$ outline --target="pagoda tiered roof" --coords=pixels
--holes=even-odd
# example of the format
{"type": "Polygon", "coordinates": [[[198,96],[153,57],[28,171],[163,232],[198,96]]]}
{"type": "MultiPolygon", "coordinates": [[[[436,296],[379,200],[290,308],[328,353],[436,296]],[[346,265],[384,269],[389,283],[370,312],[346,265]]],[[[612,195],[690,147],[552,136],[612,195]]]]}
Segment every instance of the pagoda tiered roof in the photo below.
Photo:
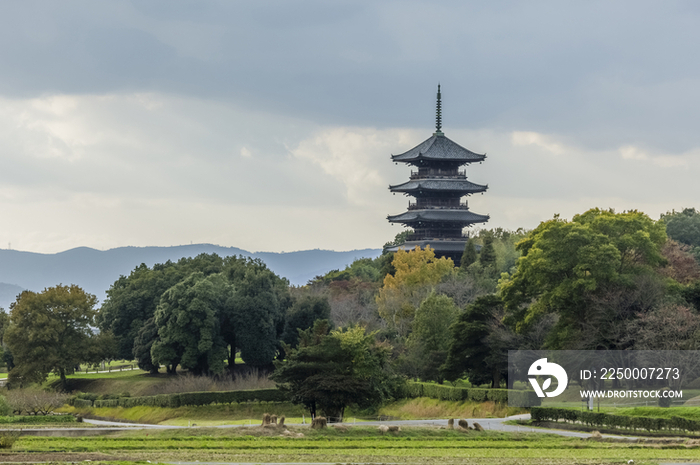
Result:
{"type": "Polygon", "coordinates": [[[463,164],[483,161],[487,156],[484,154],[477,154],[465,148],[454,142],[439,132],[438,132],[424,142],[404,153],[397,155],[392,155],[392,160],[396,162],[414,163],[424,161],[458,162],[459,164],[463,164]]]}
{"type": "Polygon", "coordinates": [[[483,223],[489,221],[489,216],[477,214],[468,210],[450,209],[435,208],[431,209],[417,209],[408,211],[398,215],[389,215],[387,218],[389,222],[395,222],[408,224],[418,222],[464,223],[463,224],[483,223]]]}
{"type": "Polygon", "coordinates": [[[406,182],[388,187],[392,193],[403,193],[416,198],[416,203],[409,202],[409,210],[401,214],[386,216],[390,223],[400,223],[414,230],[406,243],[386,248],[387,253],[403,249],[432,247],[437,255],[451,258],[458,267],[467,240],[462,229],[476,223],[486,223],[491,217],[471,212],[467,204],[461,202],[461,197],[475,193],[485,192],[489,186],[474,183],[466,179],[466,171],[459,170],[460,166],[485,160],[486,155],[473,152],[447,138],[442,131],[440,84],[438,86],[436,112],[436,130],[431,137],[415,147],[401,154],[391,156],[392,161],[405,163],[416,166],[418,170],[411,173],[411,178],[406,182]]]}
{"type": "Polygon", "coordinates": [[[489,186],[473,183],[465,179],[454,178],[432,179],[427,179],[411,180],[401,184],[393,186],[389,186],[390,192],[411,193],[419,191],[436,192],[446,192],[466,194],[483,192],[487,190],[489,186]]]}

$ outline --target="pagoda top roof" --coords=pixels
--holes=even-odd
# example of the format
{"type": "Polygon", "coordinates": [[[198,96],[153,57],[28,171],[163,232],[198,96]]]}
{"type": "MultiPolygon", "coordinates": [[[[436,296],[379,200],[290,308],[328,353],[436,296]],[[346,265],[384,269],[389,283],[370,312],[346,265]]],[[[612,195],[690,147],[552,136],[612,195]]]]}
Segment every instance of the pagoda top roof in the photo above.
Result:
{"type": "Polygon", "coordinates": [[[478,154],[467,149],[454,142],[445,136],[440,132],[432,134],[434,135],[417,146],[406,152],[398,155],[392,155],[392,160],[396,162],[401,162],[412,163],[420,161],[435,161],[458,162],[462,164],[484,161],[486,154],[478,154]]]}
{"type": "Polygon", "coordinates": [[[460,223],[464,224],[481,223],[489,221],[489,215],[482,215],[474,213],[468,210],[450,209],[424,209],[422,210],[410,210],[401,214],[387,217],[389,222],[408,223],[412,223],[421,221],[426,222],[437,222],[460,223]]]}
{"type": "Polygon", "coordinates": [[[411,180],[402,184],[389,187],[392,192],[412,192],[420,190],[425,191],[429,191],[474,193],[483,192],[488,189],[488,185],[480,185],[469,181],[465,179],[425,179],[411,180]]]}

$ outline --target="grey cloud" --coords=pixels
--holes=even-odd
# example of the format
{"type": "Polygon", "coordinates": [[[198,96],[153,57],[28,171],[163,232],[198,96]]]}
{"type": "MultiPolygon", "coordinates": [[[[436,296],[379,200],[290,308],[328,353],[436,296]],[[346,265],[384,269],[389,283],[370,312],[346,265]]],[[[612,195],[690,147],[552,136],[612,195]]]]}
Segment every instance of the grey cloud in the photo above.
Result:
{"type": "Polygon", "coordinates": [[[0,59],[4,68],[0,78],[0,91],[6,95],[34,95],[53,92],[159,91],[239,103],[246,106],[333,124],[430,127],[434,86],[440,80],[445,86],[445,125],[454,127],[519,129],[565,134],[593,147],[607,147],[641,138],[652,146],[685,150],[698,142],[688,134],[694,126],[694,110],[700,103],[697,87],[700,65],[695,47],[700,37],[697,6],[690,2],[487,2],[281,2],[71,2],[29,1],[0,5],[0,59]]]}
{"type": "MultiPolygon", "coordinates": [[[[569,211],[590,207],[591,201],[652,209],[689,206],[698,196],[695,178],[700,150],[697,129],[700,88],[698,3],[687,1],[560,2],[364,1],[237,2],[225,1],[44,1],[0,2],[0,196],[19,221],[44,198],[70,209],[75,196],[88,205],[86,211],[128,224],[133,205],[156,224],[151,236],[177,241],[178,233],[164,212],[177,212],[186,201],[190,212],[233,221],[215,237],[224,237],[232,227],[264,244],[278,216],[289,230],[299,230],[296,244],[315,240],[305,228],[321,229],[329,211],[351,233],[358,224],[373,247],[391,238],[392,231],[383,216],[404,209],[406,199],[392,196],[378,184],[403,181],[409,172],[390,163],[388,154],[402,152],[430,135],[434,122],[435,84],[443,83],[444,132],[462,145],[490,156],[485,164],[468,168],[473,181],[490,184],[489,192],[470,201],[474,211],[493,214],[489,226],[534,227],[533,221],[550,217],[562,202],[569,211]],[[531,132],[562,149],[512,143],[513,131],[531,132]],[[49,107],[54,96],[77,101],[75,110],[49,107]],[[261,206],[261,217],[236,227],[237,215],[255,215],[261,206]],[[628,145],[638,152],[623,160],[620,149],[628,145]],[[362,172],[375,181],[366,191],[362,172]],[[410,141],[391,131],[410,131],[410,141]],[[212,212],[202,212],[200,205],[212,205],[212,212]],[[101,202],[116,202],[103,211],[101,202]]],[[[64,243],[91,236],[64,228],[64,243]]],[[[43,239],[45,231],[27,225],[27,233],[43,239]]],[[[133,239],[116,233],[106,244],[133,239]]],[[[234,237],[230,245],[252,247],[234,237]]]]}

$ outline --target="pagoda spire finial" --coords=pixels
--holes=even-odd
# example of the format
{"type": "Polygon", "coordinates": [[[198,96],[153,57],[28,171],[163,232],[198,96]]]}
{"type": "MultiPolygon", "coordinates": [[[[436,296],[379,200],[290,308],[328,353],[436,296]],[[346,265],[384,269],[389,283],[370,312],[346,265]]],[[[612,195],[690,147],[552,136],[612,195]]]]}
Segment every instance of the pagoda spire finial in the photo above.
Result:
{"type": "Polygon", "coordinates": [[[444,135],[441,131],[442,126],[441,113],[441,97],[440,84],[438,84],[437,100],[436,111],[436,135],[444,135]]]}

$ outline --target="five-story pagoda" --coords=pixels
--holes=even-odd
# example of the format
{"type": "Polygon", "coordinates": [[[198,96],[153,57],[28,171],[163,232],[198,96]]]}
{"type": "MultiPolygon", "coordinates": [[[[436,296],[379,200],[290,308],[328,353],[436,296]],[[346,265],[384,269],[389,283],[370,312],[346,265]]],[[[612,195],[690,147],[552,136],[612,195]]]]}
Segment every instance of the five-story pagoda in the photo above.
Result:
{"type": "Polygon", "coordinates": [[[402,193],[415,198],[415,202],[409,202],[408,211],[398,215],[388,216],[388,220],[393,223],[400,223],[413,229],[406,242],[398,246],[389,247],[386,251],[393,252],[400,248],[410,250],[418,246],[422,248],[429,246],[435,250],[436,256],[451,257],[458,267],[468,238],[463,232],[464,228],[476,223],[486,223],[490,216],[477,214],[469,211],[466,201],[461,204],[461,197],[486,191],[489,186],[476,184],[467,180],[466,170],[460,170],[461,166],[485,160],[486,155],[478,154],[464,148],[447,138],[442,131],[440,85],[438,85],[436,120],[436,131],[430,138],[407,152],[391,156],[392,161],[406,163],[416,167],[418,171],[412,171],[409,182],[388,187],[392,193],[402,193]]]}

